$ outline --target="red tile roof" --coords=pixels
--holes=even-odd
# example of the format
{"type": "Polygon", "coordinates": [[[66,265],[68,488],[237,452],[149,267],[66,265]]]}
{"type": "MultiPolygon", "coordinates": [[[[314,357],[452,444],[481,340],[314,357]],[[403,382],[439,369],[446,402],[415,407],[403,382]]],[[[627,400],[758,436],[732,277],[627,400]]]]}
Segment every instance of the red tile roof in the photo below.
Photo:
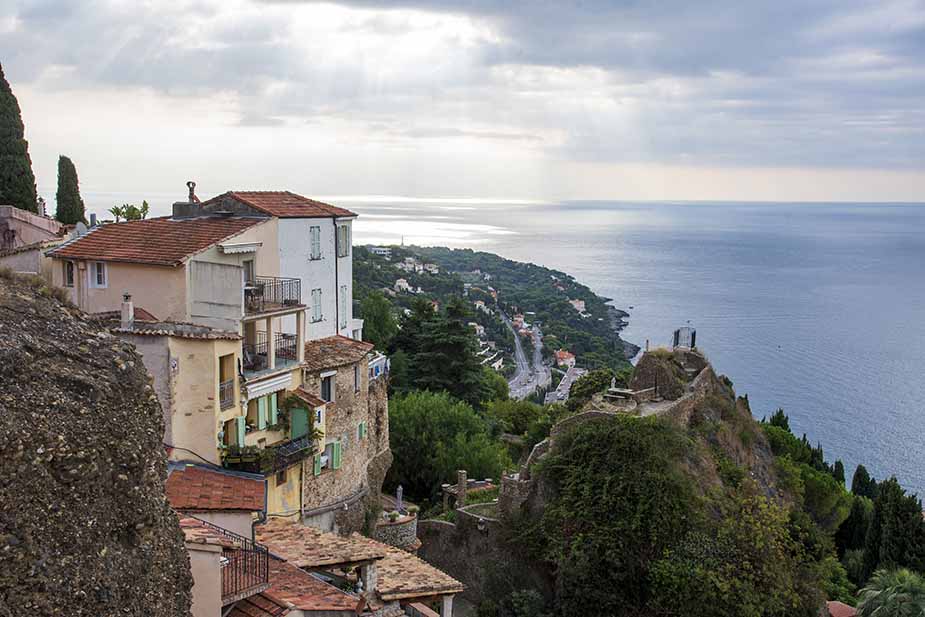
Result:
{"type": "Polygon", "coordinates": [[[374,345],[370,343],[356,340],[340,335],[336,335],[306,342],[305,347],[305,353],[304,366],[311,371],[328,369],[355,363],[359,361],[374,349],[374,345]]]}
{"type": "Polygon", "coordinates": [[[323,407],[327,404],[324,400],[300,387],[291,393],[295,396],[308,404],[313,408],[323,407]]]}
{"type": "Polygon", "coordinates": [[[342,217],[353,217],[357,215],[346,209],[310,199],[288,191],[231,191],[210,199],[202,205],[207,206],[213,203],[228,198],[233,199],[262,212],[280,218],[301,218],[342,217]]]}
{"type": "Polygon", "coordinates": [[[827,601],[826,606],[828,613],[831,617],[855,617],[857,614],[857,610],[853,607],[838,601],[827,601]]]}
{"type": "Polygon", "coordinates": [[[228,613],[228,617],[279,617],[290,612],[287,605],[266,592],[257,594],[236,602],[233,609],[228,613]]]}
{"type": "Polygon", "coordinates": [[[344,612],[352,616],[360,601],[359,597],[354,597],[287,562],[271,558],[269,565],[271,587],[267,592],[280,601],[291,604],[297,609],[304,611],[325,611],[344,612]]]}
{"type": "Polygon", "coordinates": [[[182,219],[161,218],[106,224],[91,229],[88,233],[49,252],[52,257],[61,258],[140,263],[167,266],[177,266],[190,256],[267,220],[258,218],[234,217],[199,217],[182,219]]]}
{"type": "Polygon", "coordinates": [[[232,549],[239,548],[239,543],[231,536],[222,533],[213,527],[206,524],[202,521],[193,517],[180,515],[179,520],[179,526],[184,534],[186,543],[206,544],[220,546],[226,549],[232,549]]]}
{"type": "Polygon", "coordinates": [[[175,510],[188,511],[222,510],[259,511],[265,507],[265,481],[191,465],[171,466],[166,485],[166,492],[169,503],[175,510]]]}
{"type": "Polygon", "coordinates": [[[356,542],[353,537],[345,537],[296,523],[290,523],[271,518],[268,522],[256,528],[256,538],[259,543],[269,548],[271,552],[299,567],[316,568],[324,566],[348,565],[380,559],[386,555],[384,546],[374,546],[361,542],[356,542]]]}

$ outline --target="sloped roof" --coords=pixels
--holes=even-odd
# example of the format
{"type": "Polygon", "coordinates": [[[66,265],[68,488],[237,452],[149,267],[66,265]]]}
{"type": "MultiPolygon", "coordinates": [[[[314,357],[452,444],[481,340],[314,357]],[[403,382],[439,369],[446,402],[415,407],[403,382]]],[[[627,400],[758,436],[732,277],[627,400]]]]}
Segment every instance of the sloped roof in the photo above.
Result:
{"type": "Polygon", "coordinates": [[[315,371],[338,367],[358,362],[374,349],[374,345],[370,343],[356,340],[340,335],[336,335],[306,342],[304,366],[311,371],[315,371]]]}
{"type": "Polygon", "coordinates": [[[228,614],[228,617],[278,617],[288,614],[289,610],[288,606],[268,593],[263,592],[236,602],[234,606],[228,614]]]}
{"type": "Polygon", "coordinates": [[[231,198],[260,211],[279,218],[301,218],[342,217],[353,217],[358,216],[349,210],[318,201],[287,191],[230,191],[224,194],[212,198],[203,203],[207,205],[225,198],[231,198]]]}
{"type": "Polygon", "coordinates": [[[376,563],[378,580],[376,588],[380,597],[386,601],[446,594],[461,593],[466,588],[463,584],[410,552],[384,544],[358,534],[352,534],[351,539],[386,552],[385,557],[376,563]]]}
{"type": "Polygon", "coordinates": [[[356,542],[353,537],[344,537],[307,526],[270,519],[268,522],[256,528],[256,538],[259,543],[268,547],[270,551],[296,566],[312,568],[369,561],[383,558],[386,552],[382,546],[373,546],[360,542],[356,542]]]}
{"type": "Polygon", "coordinates": [[[184,535],[186,543],[215,545],[228,549],[239,548],[239,545],[232,536],[225,535],[202,521],[193,517],[180,515],[179,520],[179,526],[184,535]]]}
{"type": "Polygon", "coordinates": [[[827,601],[826,606],[828,613],[831,617],[855,617],[857,614],[857,609],[839,601],[827,601]]]}
{"type": "Polygon", "coordinates": [[[313,408],[323,407],[327,404],[324,400],[300,387],[290,393],[308,404],[313,408]]]}
{"type": "Polygon", "coordinates": [[[175,510],[196,511],[214,510],[229,511],[263,511],[265,499],[265,484],[263,480],[218,470],[208,469],[200,466],[185,464],[178,465],[172,464],[169,469],[166,485],[166,494],[170,504],[175,510]]]}
{"type": "Polygon", "coordinates": [[[47,254],[57,258],[140,263],[164,266],[178,266],[189,257],[268,219],[259,218],[204,216],[200,217],[176,219],[165,217],[100,225],[82,236],[59,246],[47,254]]]}
{"type": "Polygon", "coordinates": [[[304,611],[342,611],[352,616],[359,603],[359,598],[352,596],[287,562],[271,558],[269,563],[270,583],[269,594],[281,601],[291,604],[297,609],[304,611]]]}

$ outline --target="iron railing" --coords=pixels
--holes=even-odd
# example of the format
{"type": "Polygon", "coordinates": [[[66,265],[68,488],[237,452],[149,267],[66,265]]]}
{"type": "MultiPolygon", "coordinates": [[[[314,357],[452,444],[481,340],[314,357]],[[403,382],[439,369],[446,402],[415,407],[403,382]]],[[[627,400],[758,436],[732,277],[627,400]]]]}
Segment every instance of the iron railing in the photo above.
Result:
{"type": "Polygon", "coordinates": [[[245,313],[252,314],[281,309],[282,308],[301,304],[301,280],[296,278],[265,277],[259,276],[250,281],[246,281],[244,289],[245,313]]]}
{"type": "Polygon", "coordinates": [[[219,389],[220,409],[225,410],[234,406],[234,379],[220,382],[219,389]]]}
{"type": "Polygon", "coordinates": [[[228,546],[223,547],[221,571],[222,581],[222,604],[225,605],[266,589],[269,583],[269,554],[268,549],[255,543],[250,539],[198,518],[197,520],[212,530],[228,539],[228,546]]]}
{"type": "Polygon", "coordinates": [[[309,434],[298,438],[276,447],[275,471],[288,468],[290,466],[310,456],[314,453],[314,441],[309,434]]]}
{"type": "MultiPolygon", "coordinates": [[[[268,355],[269,343],[266,331],[257,331],[253,343],[242,343],[242,365],[245,372],[258,372],[270,368],[268,355]]],[[[277,367],[293,363],[298,359],[297,335],[282,333],[274,333],[273,342],[277,367]]]]}

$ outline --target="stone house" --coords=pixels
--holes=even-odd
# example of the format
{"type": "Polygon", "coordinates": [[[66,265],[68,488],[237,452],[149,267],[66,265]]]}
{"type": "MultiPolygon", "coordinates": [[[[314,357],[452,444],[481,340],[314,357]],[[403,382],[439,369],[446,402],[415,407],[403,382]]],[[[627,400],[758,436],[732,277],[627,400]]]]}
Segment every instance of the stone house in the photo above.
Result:
{"type": "Polygon", "coordinates": [[[319,434],[315,454],[303,461],[302,519],[305,524],[327,530],[354,531],[361,529],[365,520],[366,504],[377,502],[386,471],[391,462],[391,453],[389,448],[387,382],[370,375],[369,363],[373,350],[372,344],[339,336],[306,342],[301,389],[324,404],[324,409],[315,412],[313,426],[319,434]]]}

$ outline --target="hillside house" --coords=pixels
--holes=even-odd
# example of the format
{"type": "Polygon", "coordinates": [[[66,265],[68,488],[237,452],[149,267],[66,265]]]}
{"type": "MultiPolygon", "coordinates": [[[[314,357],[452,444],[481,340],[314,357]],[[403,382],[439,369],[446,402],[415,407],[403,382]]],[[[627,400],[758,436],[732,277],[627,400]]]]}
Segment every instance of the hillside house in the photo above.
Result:
{"type": "Polygon", "coordinates": [[[555,352],[555,359],[558,367],[571,368],[575,366],[576,359],[574,354],[571,353],[566,350],[560,349],[555,352]]]}
{"type": "Polygon", "coordinates": [[[403,278],[400,278],[395,281],[393,288],[396,293],[413,293],[414,291],[413,287],[409,284],[407,280],[403,278]]]}
{"type": "Polygon", "coordinates": [[[468,327],[472,329],[477,337],[481,338],[485,336],[485,329],[482,325],[475,322],[468,322],[468,327]]]}
{"type": "Polygon", "coordinates": [[[369,252],[375,255],[382,257],[387,260],[391,260],[392,255],[392,251],[391,247],[370,246],[368,248],[369,252]]]}
{"type": "Polygon", "coordinates": [[[439,274],[439,268],[436,264],[430,263],[425,263],[422,267],[423,271],[433,275],[439,274]]]}
{"type": "Polygon", "coordinates": [[[570,299],[569,302],[577,312],[582,313],[586,312],[586,305],[584,300],[578,299],[570,299]]]}

